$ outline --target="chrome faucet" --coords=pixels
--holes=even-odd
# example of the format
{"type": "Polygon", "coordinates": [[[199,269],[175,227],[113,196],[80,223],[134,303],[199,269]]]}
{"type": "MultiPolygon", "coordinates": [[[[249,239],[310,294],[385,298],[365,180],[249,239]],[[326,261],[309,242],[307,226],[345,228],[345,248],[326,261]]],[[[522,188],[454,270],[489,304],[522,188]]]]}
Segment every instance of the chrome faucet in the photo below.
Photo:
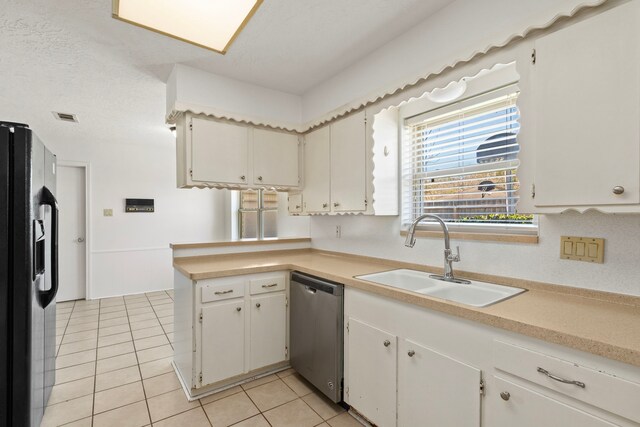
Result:
{"type": "Polygon", "coordinates": [[[413,248],[416,242],[415,235],[416,228],[419,222],[425,218],[429,218],[433,219],[439,223],[443,230],[445,247],[444,254],[444,275],[429,275],[433,278],[449,282],[464,284],[470,284],[471,282],[467,280],[454,278],[452,263],[460,261],[459,247],[457,247],[457,252],[454,256],[450,247],[450,240],[448,228],[446,224],[439,216],[431,214],[424,214],[415,219],[409,228],[405,242],[405,246],[413,248]]]}

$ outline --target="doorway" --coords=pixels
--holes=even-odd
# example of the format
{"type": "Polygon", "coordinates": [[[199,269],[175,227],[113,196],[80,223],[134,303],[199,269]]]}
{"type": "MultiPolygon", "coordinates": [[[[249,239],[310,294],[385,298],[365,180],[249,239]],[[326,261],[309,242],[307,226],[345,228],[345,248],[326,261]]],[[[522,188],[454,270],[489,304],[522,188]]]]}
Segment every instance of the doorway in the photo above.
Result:
{"type": "Polygon", "coordinates": [[[61,302],[65,301],[83,299],[87,297],[87,220],[86,216],[87,210],[87,165],[67,164],[59,161],[57,175],[57,192],[60,215],[59,216],[59,287],[56,299],[61,302]]]}

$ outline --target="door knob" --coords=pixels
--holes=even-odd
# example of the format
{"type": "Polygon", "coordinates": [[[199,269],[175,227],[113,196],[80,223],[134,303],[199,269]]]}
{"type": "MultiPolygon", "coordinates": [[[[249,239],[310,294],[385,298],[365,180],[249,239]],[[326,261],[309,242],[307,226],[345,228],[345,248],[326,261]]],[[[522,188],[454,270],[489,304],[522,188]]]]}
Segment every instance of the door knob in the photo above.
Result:
{"type": "Polygon", "coordinates": [[[615,186],[612,191],[613,191],[614,194],[619,195],[623,194],[625,190],[624,187],[620,186],[615,186]]]}
{"type": "Polygon", "coordinates": [[[510,398],[510,393],[505,391],[504,391],[500,393],[500,396],[504,401],[508,401],[510,398]]]}
{"type": "Polygon", "coordinates": [[[79,243],[82,243],[86,240],[82,237],[79,237],[75,240],[79,243]]]}
{"type": "Polygon", "coordinates": [[[407,353],[409,357],[413,357],[415,355],[415,351],[413,350],[409,350],[411,351],[407,351],[409,352],[407,353]]]}
{"type": "Polygon", "coordinates": [[[390,342],[389,340],[385,340],[383,344],[385,347],[389,347],[391,343],[390,342]]]}

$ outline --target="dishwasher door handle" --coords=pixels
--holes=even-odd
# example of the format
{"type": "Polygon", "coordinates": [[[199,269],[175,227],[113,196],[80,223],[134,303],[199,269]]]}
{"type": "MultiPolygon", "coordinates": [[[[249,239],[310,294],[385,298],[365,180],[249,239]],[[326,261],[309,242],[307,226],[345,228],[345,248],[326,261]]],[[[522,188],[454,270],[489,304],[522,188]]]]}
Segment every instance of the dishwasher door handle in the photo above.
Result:
{"type": "Polygon", "coordinates": [[[312,294],[316,294],[317,290],[309,286],[305,286],[305,290],[310,293],[312,294]]]}

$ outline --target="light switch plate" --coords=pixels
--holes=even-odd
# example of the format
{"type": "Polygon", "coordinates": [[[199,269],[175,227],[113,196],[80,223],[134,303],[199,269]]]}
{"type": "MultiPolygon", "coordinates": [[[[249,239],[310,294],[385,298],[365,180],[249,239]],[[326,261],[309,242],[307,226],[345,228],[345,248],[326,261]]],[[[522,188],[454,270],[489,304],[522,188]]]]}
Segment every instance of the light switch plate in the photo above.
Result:
{"type": "Polygon", "coordinates": [[[112,217],[113,215],[113,209],[103,209],[103,216],[108,217],[112,217]]]}
{"type": "Polygon", "coordinates": [[[604,263],[604,239],[600,238],[584,237],[561,236],[560,249],[560,258],[595,263],[604,263]]]}

